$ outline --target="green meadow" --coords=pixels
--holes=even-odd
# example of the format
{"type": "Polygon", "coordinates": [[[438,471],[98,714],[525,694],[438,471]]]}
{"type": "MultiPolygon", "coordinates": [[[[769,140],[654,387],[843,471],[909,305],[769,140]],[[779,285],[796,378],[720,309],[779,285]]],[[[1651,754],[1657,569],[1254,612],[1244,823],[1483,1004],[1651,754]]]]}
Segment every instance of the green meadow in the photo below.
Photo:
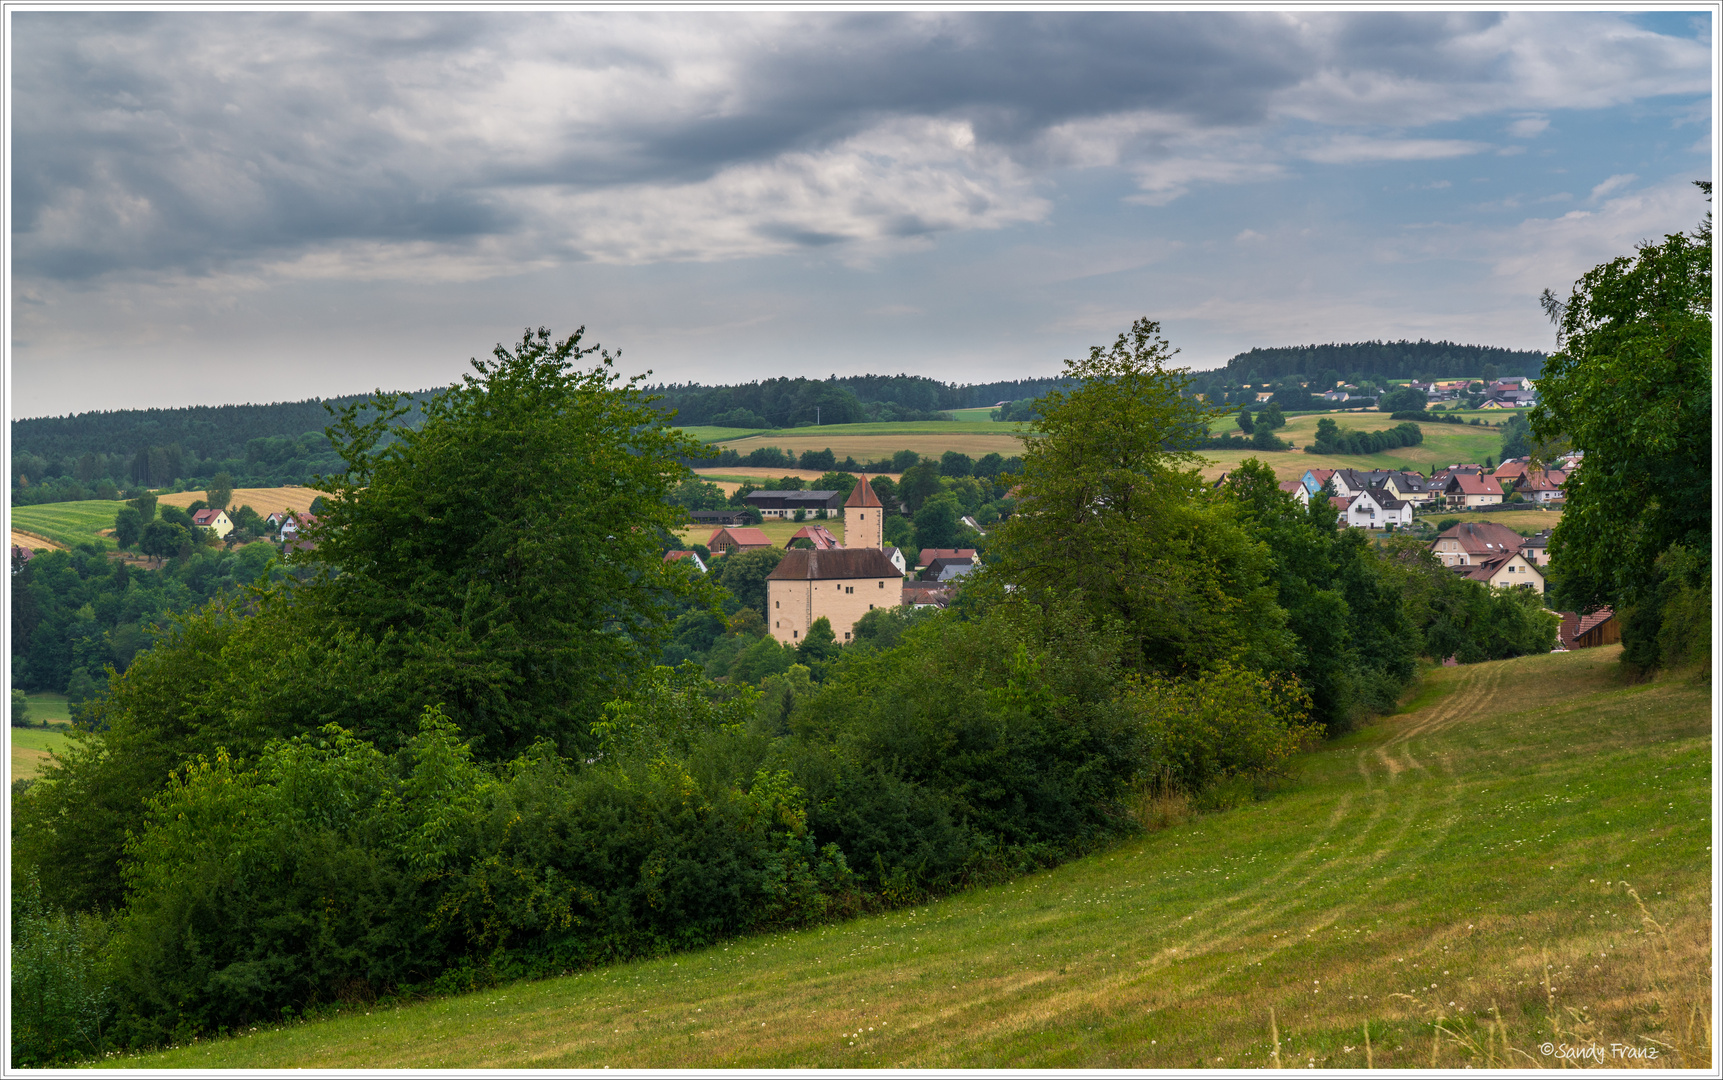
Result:
{"type": "Polygon", "coordinates": [[[48,753],[64,750],[68,744],[67,731],[71,724],[65,695],[50,693],[28,694],[27,717],[32,724],[49,723],[50,727],[10,728],[10,776],[12,780],[33,777],[46,762],[48,753]]]}
{"type": "Polygon", "coordinates": [[[113,540],[98,535],[100,531],[113,529],[116,514],[126,503],[115,500],[85,500],[29,506],[15,506],[11,508],[12,527],[45,537],[70,547],[83,543],[94,543],[105,548],[114,548],[113,540]]]}
{"type": "Polygon", "coordinates": [[[1023,879],[849,922],[744,939],[692,952],[402,1006],[348,1001],[333,1016],[101,1063],[152,1068],[891,1067],[1125,1068],[1562,1066],[1561,1049],[1622,1054],[1604,1063],[1710,1067],[1710,681],[1678,675],[1636,685],[1622,680],[1616,646],[1429,671],[1399,714],[1300,756],[1284,778],[1210,790],[1195,808],[1178,798],[1146,799],[1136,812],[1153,830],[1092,856],[1023,879]]]}

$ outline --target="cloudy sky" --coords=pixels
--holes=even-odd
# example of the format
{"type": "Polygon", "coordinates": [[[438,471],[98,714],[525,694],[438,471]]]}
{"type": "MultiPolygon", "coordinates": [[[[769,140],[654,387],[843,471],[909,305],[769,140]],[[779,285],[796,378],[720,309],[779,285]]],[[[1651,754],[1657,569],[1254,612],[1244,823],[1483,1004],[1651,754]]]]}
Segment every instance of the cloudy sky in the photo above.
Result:
{"type": "Polygon", "coordinates": [[[1546,349],[1552,338],[1535,297],[1645,239],[1694,226],[1705,207],[1689,181],[1712,173],[1712,29],[1705,13],[343,13],[10,13],[12,416],[130,407],[275,400],[441,384],[524,326],[578,327],[657,380],[735,382],[776,375],[907,371],[963,383],[1042,374],[1147,314],[1195,367],[1209,367],[1248,347],[1408,336],[1546,349]]]}

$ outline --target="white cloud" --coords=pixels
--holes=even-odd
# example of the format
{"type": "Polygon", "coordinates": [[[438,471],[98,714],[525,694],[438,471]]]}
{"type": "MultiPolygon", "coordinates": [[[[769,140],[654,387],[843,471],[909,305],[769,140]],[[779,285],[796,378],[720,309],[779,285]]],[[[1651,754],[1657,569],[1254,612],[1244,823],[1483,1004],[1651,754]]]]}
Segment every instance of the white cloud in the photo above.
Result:
{"type": "Polygon", "coordinates": [[[1357,135],[1338,135],[1321,144],[1302,150],[1300,156],[1319,163],[1344,165],[1383,161],[1431,160],[1471,155],[1490,149],[1489,144],[1470,140],[1436,139],[1373,138],[1357,135]]]}
{"type": "Polygon", "coordinates": [[[1508,125],[1507,132],[1514,137],[1529,138],[1537,136],[1549,127],[1549,120],[1542,116],[1519,118],[1508,125]]]}
{"type": "Polygon", "coordinates": [[[1592,189],[1589,197],[1593,202],[1616,191],[1638,179],[1634,173],[1612,175],[1592,189]]]}

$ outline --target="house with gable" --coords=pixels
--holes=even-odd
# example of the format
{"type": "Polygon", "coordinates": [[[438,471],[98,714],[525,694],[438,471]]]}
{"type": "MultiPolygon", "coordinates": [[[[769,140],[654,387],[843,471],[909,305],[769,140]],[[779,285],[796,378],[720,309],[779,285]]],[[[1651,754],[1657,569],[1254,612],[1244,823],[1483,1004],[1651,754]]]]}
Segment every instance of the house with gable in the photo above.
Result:
{"type": "Polygon", "coordinates": [[[223,509],[216,508],[204,508],[193,513],[192,518],[194,526],[211,531],[219,538],[224,538],[233,530],[233,525],[223,509]]]}
{"type": "Polygon", "coordinates": [[[663,561],[667,563],[674,563],[686,561],[690,562],[702,573],[708,573],[708,567],[702,560],[697,552],[689,550],[677,550],[664,553],[663,561]]]}
{"type": "Polygon", "coordinates": [[[1567,475],[1559,470],[1536,470],[1527,473],[1519,479],[1515,489],[1528,501],[1541,505],[1563,501],[1563,487],[1567,475]]]}
{"type": "Polygon", "coordinates": [[[1473,564],[1457,566],[1453,569],[1462,576],[1498,588],[1527,588],[1541,594],[1546,590],[1543,574],[1517,551],[1492,555],[1473,564]]]}
{"type": "Polygon", "coordinates": [[[1446,505],[1450,508],[1469,508],[1500,504],[1503,500],[1503,492],[1494,477],[1468,472],[1457,472],[1450,476],[1442,490],[1446,505]]]}
{"type": "Polygon", "coordinates": [[[1308,506],[1311,494],[1303,481],[1294,480],[1279,482],[1278,486],[1280,490],[1290,495],[1302,506],[1308,506]]]}
{"type": "Polygon", "coordinates": [[[1511,528],[1492,522],[1462,522],[1439,534],[1431,543],[1430,550],[1443,565],[1451,567],[1470,566],[1505,554],[1522,552],[1526,540],[1511,528]]]}
{"type": "Polygon", "coordinates": [[[773,543],[763,531],[757,528],[745,527],[726,527],[715,530],[705,545],[711,552],[729,554],[774,547],[773,543]]]}
{"type": "Polygon", "coordinates": [[[764,519],[791,520],[799,510],[805,518],[842,516],[844,505],[841,492],[833,490],[805,491],[795,490],[756,490],[744,496],[744,503],[758,511],[764,519]]]}
{"type": "Polygon", "coordinates": [[[1371,487],[1351,496],[1346,496],[1347,505],[1343,513],[1343,520],[1348,526],[1371,529],[1384,529],[1391,525],[1398,527],[1410,526],[1413,519],[1413,505],[1409,502],[1395,498],[1383,487],[1371,487]]]}

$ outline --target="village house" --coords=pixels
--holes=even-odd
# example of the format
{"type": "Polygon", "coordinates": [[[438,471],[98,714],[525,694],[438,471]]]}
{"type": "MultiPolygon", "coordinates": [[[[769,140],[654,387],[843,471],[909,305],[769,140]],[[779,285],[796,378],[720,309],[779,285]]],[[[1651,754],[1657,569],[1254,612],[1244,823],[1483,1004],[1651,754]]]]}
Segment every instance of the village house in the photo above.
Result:
{"type": "Polygon", "coordinates": [[[1519,479],[1516,489],[1525,500],[1541,505],[1563,501],[1563,486],[1567,476],[1559,470],[1536,470],[1527,473],[1519,479]]]}
{"type": "Polygon", "coordinates": [[[1304,481],[1295,480],[1279,482],[1278,486],[1280,490],[1290,495],[1302,506],[1307,506],[1310,499],[1310,493],[1304,481]]]}
{"type": "Polygon", "coordinates": [[[302,514],[289,514],[280,526],[279,533],[280,540],[286,545],[293,546],[298,540],[300,531],[308,526],[316,523],[317,517],[308,513],[302,514]]]}
{"type": "Polygon", "coordinates": [[[1546,590],[1543,575],[1518,551],[1495,554],[1471,564],[1454,567],[1456,573],[1473,580],[1488,584],[1496,588],[1527,588],[1541,594],[1546,590]]]}
{"type": "Polygon", "coordinates": [[[1507,554],[1522,552],[1526,541],[1519,533],[1505,526],[1491,522],[1462,522],[1439,534],[1431,543],[1430,550],[1444,566],[1469,566],[1507,554]]]}
{"type": "Polygon", "coordinates": [[[1307,470],[1302,479],[1304,485],[1309,496],[1313,496],[1322,490],[1327,482],[1334,474],[1335,470],[1327,469],[1313,469],[1307,470]]]}
{"type": "Polygon", "coordinates": [[[1391,525],[1398,527],[1410,526],[1413,519],[1413,507],[1411,503],[1397,499],[1387,493],[1384,487],[1367,488],[1353,496],[1345,496],[1347,505],[1342,519],[1347,526],[1371,529],[1384,529],[1391,525]]]}
{"type": "Polygon", "coordinates": [[[1494,477],[1468,472],[1457,472],[1450,476],[1442,491],[1448,508],[1473,508],[1481,506],[1500,504],[1503,500],[1503,492],[1494,477]]]}
{"type": "Polygon", "coordinates": [[[668,551],[663,558],[663,562],[672,563],[683,561],[690,561],[702,573],[708,573],[708,567],[701,559],[697,552],[689,550],[668,551]]]}
{"type": "Polygon", "coordinates": [[[1527,456],[1504,460],[1496,467],[1492,474],[1505,490],[1512,487],[1525,475],[1530,460],[1527,456]]]}
{"type": "Polygon", "coordinates": [[[745,504],[759,512],[764,519],[791,520],[798,511],[806,518],[842,517],[844,504],[842,493],[834,490],[808,491],[776,490],[759,490],[748,493],[744,498],[745,504]]]}
{"type": "Polygon", "coordinates": [[[976,555],[976,549],[922,548],[918,554],[917,569],[925,569],[938,559],[975,561],[976,555]]]}
{"type": "Polygon", "coordinates": [[[200,528],[207,529],[215,534],[219,538],[224,538],[233,530],[233,525],[224,510],[215,508],[206,508],[194,512],[192,516],[193,524],[200,528]]]}
{"type": "Polygon", "coordinates": [[[715,553],[729,554],[774,547],[773,543],[763,531],[757,528],[737,527],[726,527],[714,531],[706,544],[707,549],[715,553]]]}
{"type": "Polygon", "coordinates": [[[1521,554],[1535,566],[1542,568],[1549,565],[1548,545],[1551,535],[1551,530],[1546,530],[1524,539],[1520,548],[1521,554]]]}
{"type": "Polygon", "coordinates": [[[785,544],[786,548],[796,546],[796,540],[806,540],[815,550],[826,550],[845,546],[837,540],[834,535],[821,525],[810,525],[804,527],[793,534],[785,544]]]}

